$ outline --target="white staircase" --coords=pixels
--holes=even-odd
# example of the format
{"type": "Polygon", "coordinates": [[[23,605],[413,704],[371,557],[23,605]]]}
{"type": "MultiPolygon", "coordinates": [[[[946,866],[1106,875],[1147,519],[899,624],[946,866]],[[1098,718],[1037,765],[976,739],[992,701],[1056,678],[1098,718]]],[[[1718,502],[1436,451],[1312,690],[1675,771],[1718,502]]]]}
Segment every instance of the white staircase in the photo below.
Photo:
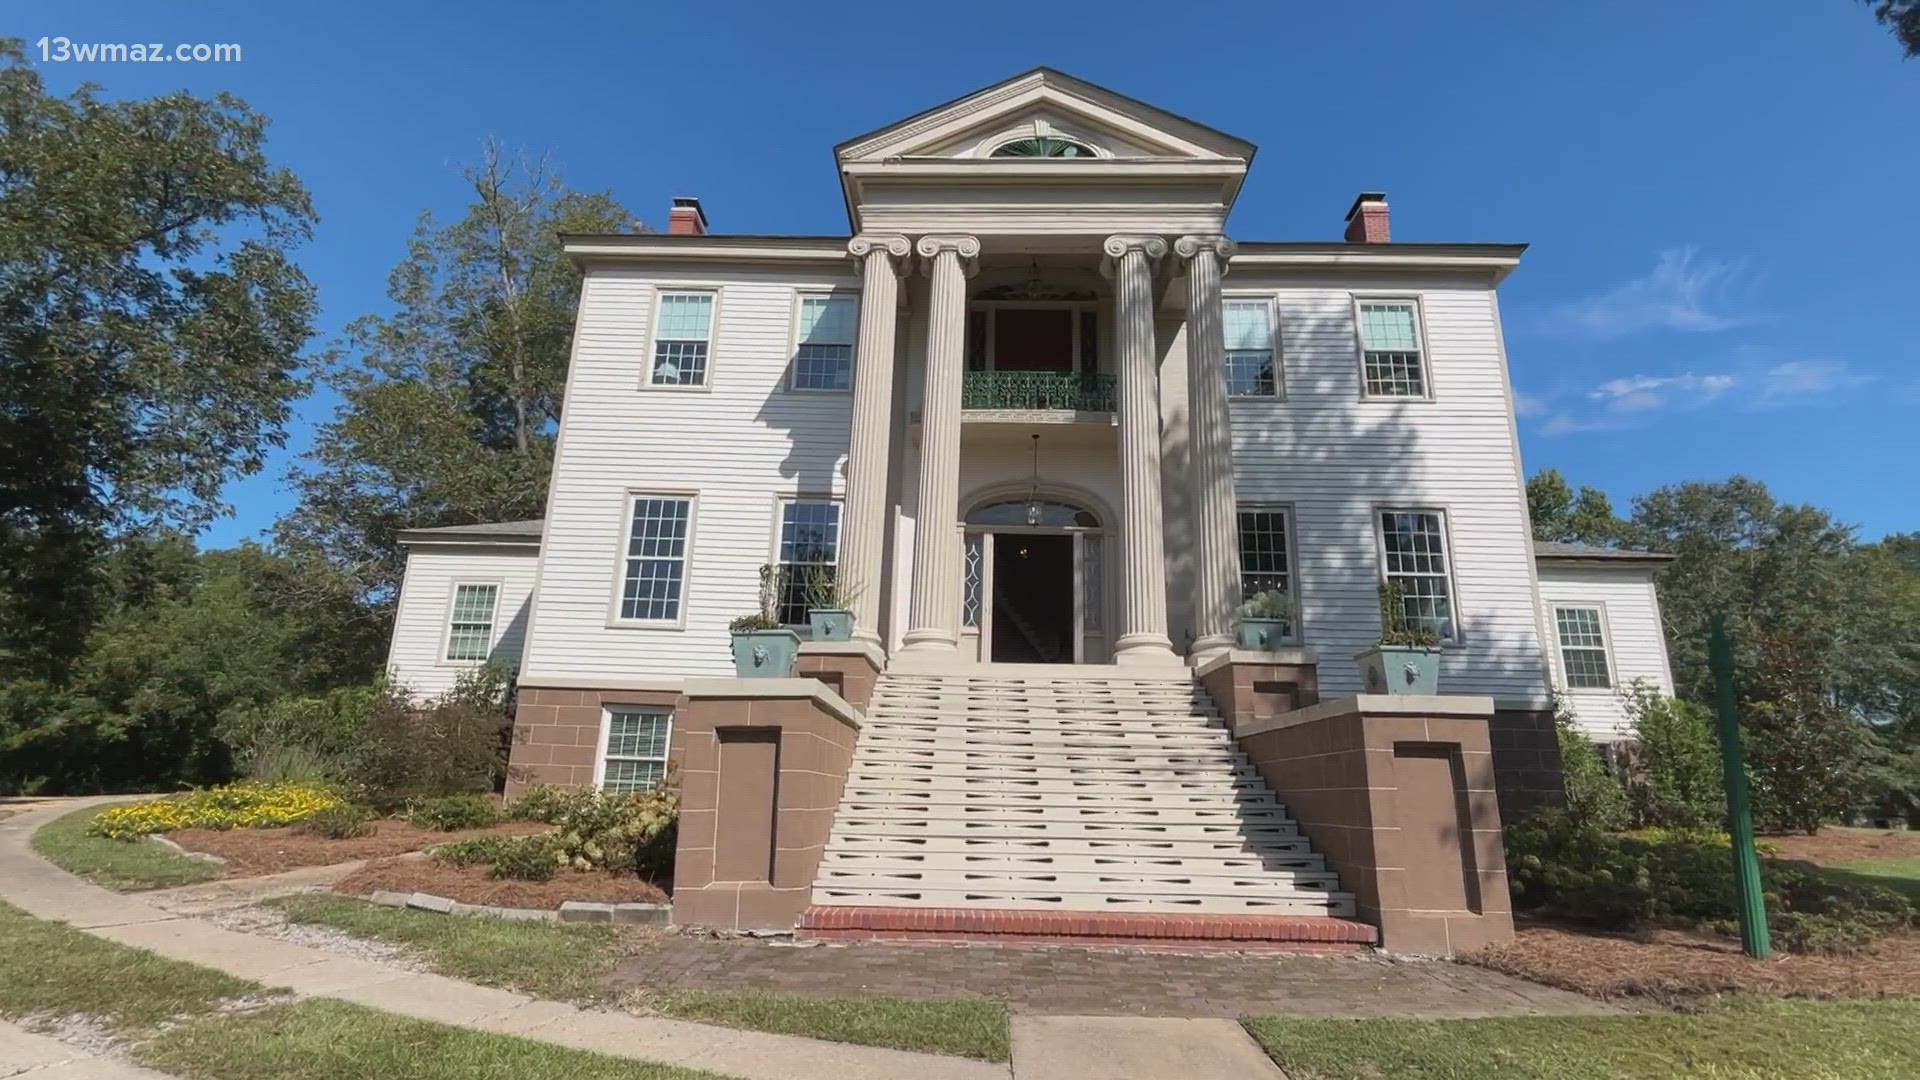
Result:
{"type": "Polygon", "coordinates": [[[1355,905],[1236,747],[1208,696],[1187,677],[1150,677],[1035,665],[953,674],[882,673],[867,714],[812,895],[815,906],[1352,917],[1355,905]]]}

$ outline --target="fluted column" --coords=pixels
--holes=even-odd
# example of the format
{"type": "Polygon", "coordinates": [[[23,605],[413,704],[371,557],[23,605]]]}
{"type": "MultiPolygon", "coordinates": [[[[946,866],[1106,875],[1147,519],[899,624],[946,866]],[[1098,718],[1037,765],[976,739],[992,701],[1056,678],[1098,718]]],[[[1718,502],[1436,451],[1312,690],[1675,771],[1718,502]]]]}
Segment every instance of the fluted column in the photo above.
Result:
{"type": "Polygon", "coordinates": [[[1161,422],[1154,330],[1153,272],[1155,263],[1167,253],[1167,242],[1155,236],[1114,236],[1106,239],[1103,269],[1115,282],[1119,378],[1119,431],[1122,498],[1120,541],[1121,571],[1120,633],[1114,645],[1117,663],[1171,663],[1174,659],[1167,631],[1163,513],[1161,495],[1161,422]]]}
{"type": "Polygon", "coordinates": [[[1187,320],[1188,440],[1194,510],[1193,605],[1196,638],[1190,659],[1196,663],[1233,647],[1233,619],[1240,595],[1236,497],[1232,465],[1231,422],[1225,376],[1225,347],[1221,279],[1235,245],[1222,235],[1179,237],[1173,249],[1187,264],[1187,320]]]}
{"type": "Polygon", "coordinates": [[[863,263],[863,286],[854,366],[852,416],[840,558],[846,582],[857,590],[851,601],[855,639],[879,644],[887,490],[900,264],[911,254],[910,241],[901,235],[860,235],[849,241],[848,251],[863,263]]]}
{"type": "Polygon", "coordinates": [[[921,426],[920,467],[909,628],[903,641],[903,651],[953,653],[957,646],[961,596],[960,537],[957,530],[958,477],[966,310],[966,279],[971,275],[981,246],[973,236],[933,235],[922,236],[915,247],[927,266],[930,279],[928,335],[921,426]]]}

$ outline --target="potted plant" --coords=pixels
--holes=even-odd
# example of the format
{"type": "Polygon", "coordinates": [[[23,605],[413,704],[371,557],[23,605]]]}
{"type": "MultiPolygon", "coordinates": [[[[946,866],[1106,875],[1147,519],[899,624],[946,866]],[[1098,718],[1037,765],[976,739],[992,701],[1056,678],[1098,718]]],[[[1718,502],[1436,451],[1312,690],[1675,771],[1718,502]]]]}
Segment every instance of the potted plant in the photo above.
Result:
{"type": "Polygon", "coordinates": [[[815,570],[807,583],[808,618],[815,641],[851,641],[854,624],[851,604],[860,592],[859,587],[839,581],[834,570],[822,567],[815,570]]]}
{"type": "Polygon", "coordinates": [[[779,566],[765,565],[760,569],[759,611],[733,619],[730,623],[731,645],[737,676],[744,678],[783,678],[791,675],[799,646],[799,636],[781,624],[777,617],[784,576],[779,566]]]}
{"type": "Polygon", "coordinates": [[[1239,644],[1248,649],[1263,651],[1279,649],[1290,634],[1294,605],[1292,598],[1287,592],[1275,591],[1258,591],[1236,608],[1239,618],[1237,634],[1239,644]]]}
{"type": "Polygon", "coordinates": [[[1432,695],[1439,693],[1440,637],[1432,628],[1411,622],[1406,615],[1406,595],[1399,583],[1389,582],[1379,588],[1382,631],[1379,644],[1356,655],[1368,693],[1432,695]]]}

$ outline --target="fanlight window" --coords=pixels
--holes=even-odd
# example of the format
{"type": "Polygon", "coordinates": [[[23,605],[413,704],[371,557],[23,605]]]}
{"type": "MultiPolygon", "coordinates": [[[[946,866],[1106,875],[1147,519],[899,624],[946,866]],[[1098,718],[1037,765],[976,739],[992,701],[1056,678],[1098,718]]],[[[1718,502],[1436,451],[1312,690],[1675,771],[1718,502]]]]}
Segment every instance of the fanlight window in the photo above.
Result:
{"type": "Polygon", "coordinates": [[[1030,504],[1026,501],[1004,501],[979,507],[967,515],[966,524],[970,526],[1054,527],[1100,528],[1100,523],[1097,517],[1089,511],[1063,503],[1048,501],[1039,502],[1039,521],[1031,521],[1029,515],[1030,504]]]}
{"type": "Polygon", "coordinates": [[[992,152],[993,157],[1069,158],[1091,158],[1097,156],[1091,148],[1073,141],[1055,136],[1040,136],[1017,139],[1001,145],[992,152]]]}

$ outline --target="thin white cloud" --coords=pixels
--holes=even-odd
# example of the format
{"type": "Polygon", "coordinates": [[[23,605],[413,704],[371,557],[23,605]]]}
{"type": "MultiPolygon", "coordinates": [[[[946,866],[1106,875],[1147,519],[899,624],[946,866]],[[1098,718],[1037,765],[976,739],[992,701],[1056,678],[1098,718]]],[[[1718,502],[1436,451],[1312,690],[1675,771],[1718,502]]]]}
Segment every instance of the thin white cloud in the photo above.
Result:
{"type": "Polygon", "coordinates": [[[1736,325],[1742,320],[1728,311],[1730,296],[1740,277],[1740,267],[1730,262],[1700,257],[1696,249],[1690,246],[1660,252],[1652,271],[1596,295],[1552,306],[1551,323],[1555,328],[1598,339],[1610,339],[1648,330],[1712,332],[1736,325]]]}
{"type": "Polygon", "coordinates": [[[1547,419],[1538,427],[1541,433],[1548,436],[1556,436],[1619,429],[1631,426],[1629,422],[1617,417],[1577,417],[1561,412],[1547,419]]]}
{"type": "Polygon", "coordinates": [[[1871,381],[1871,377],[1854,371],[1845,361],[1826,359],[1812,359],[1783,362],[1768,368],[1750,404],[1756,408],[1772,408],[1809,403],[1837,391],[1859,386],[1871,381]]]}
{"type": "Polygon", "coordinates": [[[1686,408],[1708,404],[1733,388],[1736,381],[1733,376],[1724,374],[1698,375],[1687,373],[1675,376],[1632,376],[1609,380],[1587,394],[1589,399],[1600,403],[1610,413],[1636,413],[1653,411],[1672,406],[1686,408]]]}
{"type": "Polygon", "coordinates": [[[1547,395],[1515,389],[1514,394],[1514,407],[1516,415],[1523,418],[1545,414],[1549,407],[1549,399],[1547,395]]]}

